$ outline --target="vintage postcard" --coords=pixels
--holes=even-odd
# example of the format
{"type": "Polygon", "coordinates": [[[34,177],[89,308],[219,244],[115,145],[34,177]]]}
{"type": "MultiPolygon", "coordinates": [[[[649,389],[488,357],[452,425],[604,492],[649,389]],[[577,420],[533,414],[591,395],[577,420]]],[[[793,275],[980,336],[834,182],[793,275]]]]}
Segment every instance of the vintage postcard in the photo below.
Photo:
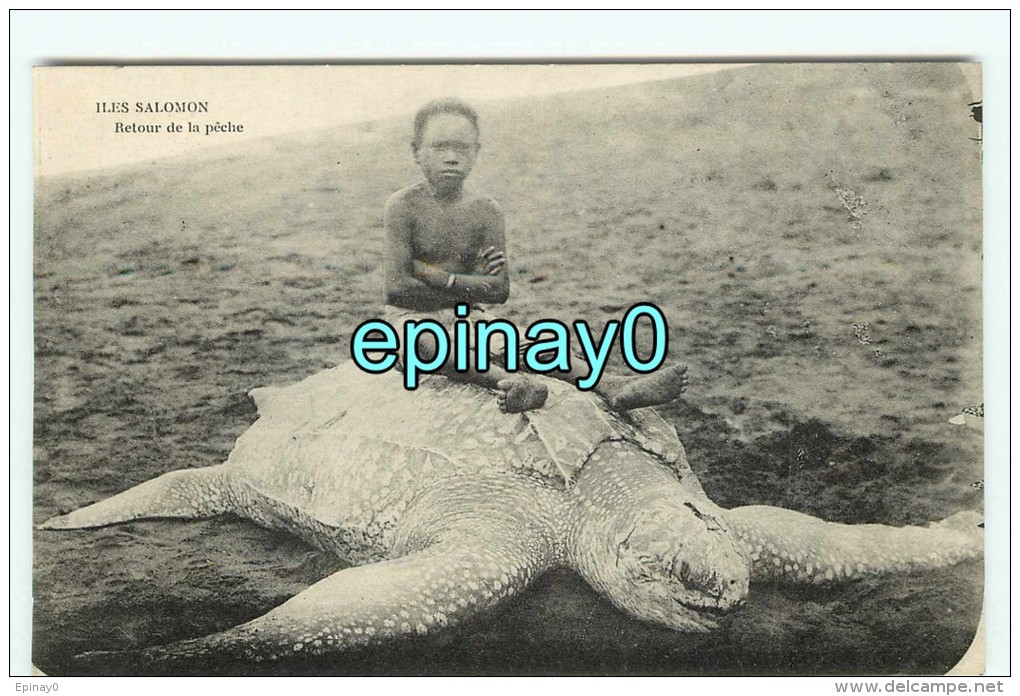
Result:
{"type": "Polygon", "coordinates": [[[35,69],[34,319],[35,323],[33,664],[48,675],[645,674],[738,675],[982,673],[980,620],[983,600],[982,103],[980,64],[947,62],[774,64],[46,67],[35,69]]]}

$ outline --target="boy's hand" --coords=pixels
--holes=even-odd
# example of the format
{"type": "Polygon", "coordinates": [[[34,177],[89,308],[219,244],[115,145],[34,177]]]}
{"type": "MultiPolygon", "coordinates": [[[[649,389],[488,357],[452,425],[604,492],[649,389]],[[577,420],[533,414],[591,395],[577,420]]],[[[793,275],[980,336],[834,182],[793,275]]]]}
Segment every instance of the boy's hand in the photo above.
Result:
{"type": "Polygon", "coordinates": [[[488,275],[497,275],[502,271],[506,264],[506,258],[504,252],[495,248],[493,245],[488,248],[479,252],[478,257],[484,266],[484,273],[488,275]]]}

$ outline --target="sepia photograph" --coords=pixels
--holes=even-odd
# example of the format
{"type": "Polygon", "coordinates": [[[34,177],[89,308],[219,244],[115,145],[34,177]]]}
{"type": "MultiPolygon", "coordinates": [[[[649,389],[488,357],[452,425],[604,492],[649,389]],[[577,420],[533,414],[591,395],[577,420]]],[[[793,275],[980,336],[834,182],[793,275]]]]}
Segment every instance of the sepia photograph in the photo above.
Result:
{"type": "Polygon", "coordinates": [[[983,673],[984,519],[982,224],[982,65],[977,61],[307,65],[44,66],[34,69],[32,664],[45,675],[925,675],[983,673]]]}

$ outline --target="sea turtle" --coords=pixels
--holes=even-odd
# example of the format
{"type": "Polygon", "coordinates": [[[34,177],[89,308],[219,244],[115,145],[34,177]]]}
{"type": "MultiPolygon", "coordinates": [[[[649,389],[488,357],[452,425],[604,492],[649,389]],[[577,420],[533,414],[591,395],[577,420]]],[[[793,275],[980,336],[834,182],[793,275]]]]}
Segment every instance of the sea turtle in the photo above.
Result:
{"type": "Polygon", "coordinates": [[[433,633],[477,614],[518,593],[545,570],[570,567],[616,606],[640,619],[684,631],[707,631],[716,626],[719,616],[743,603],[752,581],[829,584],[874,574],[939,567],[982,555],[982,533],[977,512],[961,512],[924,528],[835,524],[782,508],[755,506],[724,510],[709,500],[691,470],[675,430],[650,408],[616,415],[598,397],[549,378],[549,397],[543,409],[512,415],[499,413],[495,400],[479,388],[438,377],[425,378],[416,391],[406,391],[393,375],[370,375],[348,362],[287,387],[260,388],[251,392],[261,414],[222,465],[171,472],[108,499],[42,523],[47,530],[94,527],[143,518],[198,518],[233,512],[270,528],[286,530],[355,564],[321,580],[262,617],[217,634],[146,649],[140,658],[160,662],[220,655],[261,661],[333,653],[402,636],[433,633]]]}

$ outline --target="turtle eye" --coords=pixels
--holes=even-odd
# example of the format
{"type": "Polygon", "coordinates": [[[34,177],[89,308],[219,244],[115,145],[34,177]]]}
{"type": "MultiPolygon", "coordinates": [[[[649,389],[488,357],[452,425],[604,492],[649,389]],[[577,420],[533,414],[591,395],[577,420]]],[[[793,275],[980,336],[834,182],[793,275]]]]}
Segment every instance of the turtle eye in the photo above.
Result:
{"type": "Polygon", "coordinates": [[[687,584],[691,575],[691,565],[685,560],[680,562],[678,569],[676,566],[676,560],[674,559],[673,568],[672,566],[673,575],[685,584],[687,584]]]}

